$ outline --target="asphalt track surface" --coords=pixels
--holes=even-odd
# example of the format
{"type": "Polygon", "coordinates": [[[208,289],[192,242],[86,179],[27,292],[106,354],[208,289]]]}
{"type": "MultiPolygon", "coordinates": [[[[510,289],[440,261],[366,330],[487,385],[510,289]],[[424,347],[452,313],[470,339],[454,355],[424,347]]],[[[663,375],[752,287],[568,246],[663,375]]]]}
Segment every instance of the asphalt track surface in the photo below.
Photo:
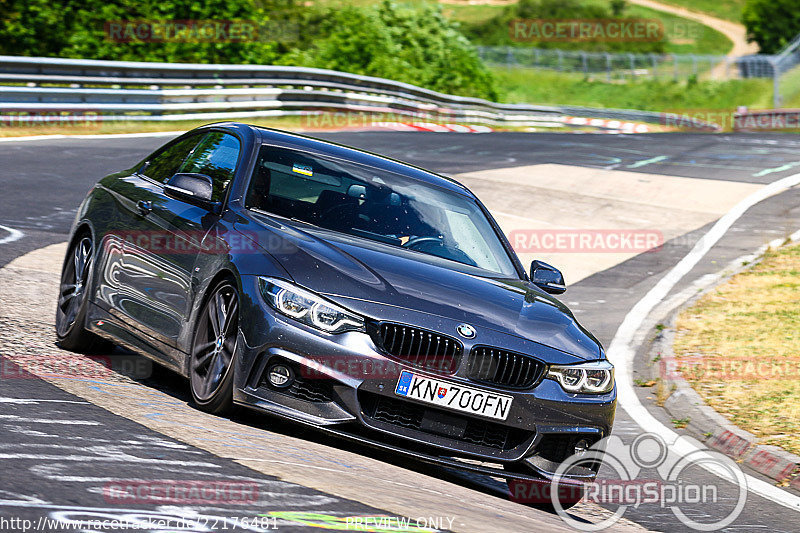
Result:
{"type": "MultiPolygon", "coordinates": [[[[270,495],[270,502],[258,501],[258,508],[311,512],[337,517],[386,513],[358,502],[358,498],[345,499],[270,477],[162,435],[65,392],[44,381],[33,379],[0,381],[0,424],[4,425],[0,451],[0,517],[25,517],[35,520],[49,512],[86,513],[86,482],[102,485],[103,479],[199,479],[220,477],[257,483],[259,495],[270,495]],[[89,460],[73,451],[91,439],[91,455],[107,459],[89,460]]],[[[395,157],[442,173],[456,174],[481,170],[541,164],[554,164],[703,179],[765,184],[800,171],[800,138],[778,135],[703,135],[673,134],[625,136],[599,135],[494,133],[485,134],[362,133],[330,133],[318,136],[395,157]]],[[[23,233],[16,241],[6,238],[13,233],[0,227],[0,265],[44,246],[65,241],[77,205],[97,178],[139,160],[166,139],[157,137],[135,138],[63,139],[0,143],[0,226],[23,233]]],[[[695,244],[708,225],[667,243],[660,252],[640,255],[573,284],[562,299],[571,306],[580,320],[607,346],[629,309],[695,244]]],[[[747,212],[673,291],[673,295],[691,283],[767,242],[800,229],[800,191],[796,188],[763,201],[747,212]]],[[[725,531],[800,531],[800,514],[750,492],[743,512],[725,531]]],[[[690,531],[671,511],[653,504],[628,509],[624,517],[656,531],[690,531]]],[[[497,488],[492,482],[400,462],[395,464],[484,493],[487,499],[496,498],[497,488]]],[[[730,512],[731,501],[723,501],[717,506],[681,506],[682,511],[698,520],[714,521],[730,512]]],[[[185,399],[185,386],[168,373],[156,371],[144,384],[185,399]]],[[[628,444],[646,430],[619,409],[614,432],[628,444]]],[[[688,472],[686,482],[719,486],[721,494],[731,494],[731,488],[704,470],[688,472]]],[[[652,402],[650,389],[640,389],[641,400],[668,427],[671,421],[652,402]]],[[[231,516],[236,507],[203,508],[203,516],[231,516]]],[[[279,430],[310,441],[318,439],[315,434],[281,426],[279,430]]],[[[541,522],[531,522],[531,530],[553,524],[553,516],[540,511],[541,522]]],[[[304,528],[279,513],[280,529],[304,528]]],[[[247,415],[237,423],[257,428],[261,418],[247,415]]],[[[355,451],[377,461],[394,461],[366,450],[355,451]]],[[[152,506],[137,506],[129,512],[154,513],[152,506]]],[[[120,505],[109,505],[111,515],[118,516],[120,505]]]]}

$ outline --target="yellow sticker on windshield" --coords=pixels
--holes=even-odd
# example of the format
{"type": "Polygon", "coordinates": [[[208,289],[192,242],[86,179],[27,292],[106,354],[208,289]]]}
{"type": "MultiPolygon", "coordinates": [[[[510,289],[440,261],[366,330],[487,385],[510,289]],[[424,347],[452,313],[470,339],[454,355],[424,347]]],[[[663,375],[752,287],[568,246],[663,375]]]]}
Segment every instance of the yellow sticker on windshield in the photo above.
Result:
{"type": "Polygon", "coordinates": [[[313,176],[313,173],[312,168],[313,167],[304,165],[294,164],[292,168],[293,172],[299,173],[308,176],[313,176]]]}

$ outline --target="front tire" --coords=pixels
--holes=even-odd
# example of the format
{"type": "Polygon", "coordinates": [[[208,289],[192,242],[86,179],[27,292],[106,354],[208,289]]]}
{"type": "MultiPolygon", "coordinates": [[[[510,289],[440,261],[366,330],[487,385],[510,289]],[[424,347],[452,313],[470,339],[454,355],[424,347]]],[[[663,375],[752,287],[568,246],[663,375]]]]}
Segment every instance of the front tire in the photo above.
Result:
{"type": "Polygon", "coordinates": [[[83,353],[92,353],[101,350],[109,350],[114,346],[85,329],[86,314],[89,302],[88,293],[88,287],[92,272],[95,258],[94,246],[90,234],[83,232],[75,239],[69,249],[63,265],[55,319],[56,332],[60,347],[67,350],[83,353]]]}
{"type": "Polygon", "coordinates": [[[224,414],[229,412],[233,405],[232,397],[233,393],[234,356],[236,351],[236,341],[238,333],[239,313],[238,291],[230,281],[225,280],[216,285],[207,299],[199,315],[192,344],[190,364],[190,387],[194,402],[201,410],[215,414],[224,414]]]}

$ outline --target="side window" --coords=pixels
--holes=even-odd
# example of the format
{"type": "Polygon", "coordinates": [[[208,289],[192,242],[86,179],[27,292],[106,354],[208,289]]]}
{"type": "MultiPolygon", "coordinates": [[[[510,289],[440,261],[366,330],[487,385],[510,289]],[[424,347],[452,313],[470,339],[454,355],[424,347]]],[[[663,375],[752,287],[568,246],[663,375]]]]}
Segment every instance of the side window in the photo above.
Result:
{"type": "Polygon", "coordinates": [[[187,156],[197,144],[201,137],[200,135],[192,135],[173,144],[150,157],[149,163],[141,173],[146,176],[157,181],[164,183],[176,173],[187,156]]]}
{"type": "Polygon", "coordinates": [[[213,191],[212,200],[221,202],[228,184],[232,181],[240,150],[240,144],[237,138],[232,135],[220,132],[211,132],[205,136],[185,162],[181,166],[179,171],[183,173],[198,173],[207,175],[213,179],[213,191]]]}
{"type": "Polygon", "coordinates": [[[267,146],[263,146],[260,151],[258,163],[255,169],[245,203],[248,208],[253,207],[282,214],[288,209],[294,212],[290,216],[299,216],[302,209],[310,210],[316,206],[325,209],[331,208],[337,199],[342,203],[350,204],[356,197],[350,198],[345,194],[352,182],[344,183],[335,167],[320,160],[310,158],[301,153],[267,146]]]}

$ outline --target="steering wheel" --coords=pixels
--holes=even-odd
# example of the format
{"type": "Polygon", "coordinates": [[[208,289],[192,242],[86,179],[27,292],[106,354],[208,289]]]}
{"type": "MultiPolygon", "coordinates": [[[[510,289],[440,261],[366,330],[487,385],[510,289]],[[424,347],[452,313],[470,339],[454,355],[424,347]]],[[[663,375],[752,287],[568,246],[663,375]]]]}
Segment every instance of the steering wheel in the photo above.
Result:
{"type": "Polygon", "coordinates": [[[405,243],[401,246],[408,248],[413,248],[420,244],[428,242],[433,242],[442,245],[443,243],[443,237],[420,236],[418,237],[414,237],[410,239],[405,243]]]}

